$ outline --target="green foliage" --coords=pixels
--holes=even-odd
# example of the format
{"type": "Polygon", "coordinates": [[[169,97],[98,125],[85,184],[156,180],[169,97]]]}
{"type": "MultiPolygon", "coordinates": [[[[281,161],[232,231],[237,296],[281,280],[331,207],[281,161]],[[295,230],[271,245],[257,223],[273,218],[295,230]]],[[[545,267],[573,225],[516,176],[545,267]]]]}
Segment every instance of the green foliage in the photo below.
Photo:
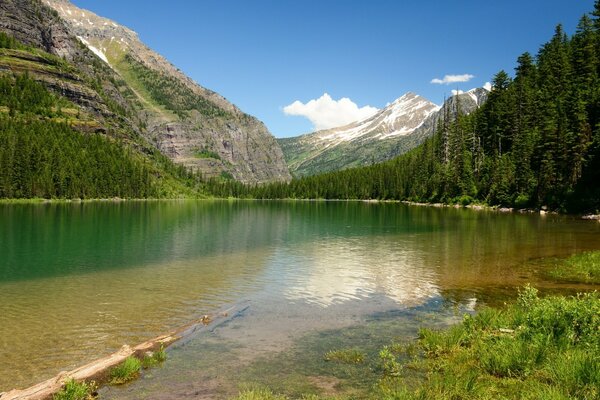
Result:
{"type": "Polygon", "coordinates": [[[167,360],[167,356],[166,352],[163,346],[161,344],[161,346],[158,350],[153,353],[153,357],[157,362],[161,363],[167,360]]]}
{"type": "Polygon", "coordinates": [[[0,32],[0,48],[13,49],[23,49],[26,47],[20,43],[14,37],[10,36],[3,32],[0,32]]]}
{"type": "Polygon", "coordinates": [[[227,181],[233,181],[234,179],[233,175],[230,172],[226,171],[222,171],[220,174],[220,178],[227,181]]]}
{"type": "Polygon", "coordinates": [[[340,349],[338,350],[331,350],[327,352],[324,356],[324,361],[330,361],[343,363],[348,364],[359,364],[365,362],[365,354],[360,351],[356,349],[340,349]]]}
{"type": "Polygon", "coordinates": [[[286,396],[275,394],[271,391],[267,389],[250,389],[242,392],[234,399],[237,400],[286,400],[287,398],[286,396]]]}
{"type": "Polygon", "coordinates": [[[221,158],[219,154],[213,151],[209,150],[205,148],[201,148],[194,152],[194,156],[197,158],[211,158],[220,160],[221,158]]]}
{"type": "Polygon", "coordinates": [[[572,256],[567,259],[560,262],[552,269],[547,273],[551,278],[562,281],[600,284],[600,251],[596,251],[594,252],[586,252],[572,256]]]}
{"type": "Polygon", "coordinates": [[[377,389],[382,399],[492,399],[496,398],[551,399],[595,399],[600,397],[600,336],[597,331],[600,324],[600,295],[596,292],[570,297],[552,297],[540,298],[536,289],[527,286],[521,291],[517,302],[503,310],[484,309],[474,316],[466,316],[462,324],[444,331],[423,330],[420,334],[419,343],[425,358],[416,358],[406,366],[421,371],[425,378],[416,386],[408,387],[402,377],[392,379],[384,373],[377,389]]]}
{"type": "Polygon", "coordinates": [[[546,359],[546,343],[539,337],[530,342],[524,342],[510,336],[499,337],[484,348],[480,349],[478,355],[481,366],[486,373],[499,377],[521,377],[528,374],[537,368],[546,359]]]}
{"type": "Polygon", "coordinates": [[[12,76],[0,75],[0,106],[8,107],[10,116],[16,115],[17,113],[24,114],[28,113],[48,117],[56,117],[61,115],[60,111],[56,111],[61,107],[69,104],[67,102],[48,92],[44,86],[36,82],[26,74],[12,76]]]}
{"type": "Polygon", "coordinates": [[[94,398],[94,393],[96,389],[96,386],[94,382],[89,383],[83,382],[78,382],[72,379],[65,383],[64,387],[57,393],[53,395],[52,400],[90,400],[94,398]]]}
{"type": "Polygon", "coordinates": [[[150,167],[142,160],[130,151],[107,138],[97,134],[85,135],[74,131],[66,125],[52,122],[32,121],[0,117],[0,198],[107,198],[111,197],[136,198],[152,197],[158,194],[158,186],[152,176],[150,167]]]}
{"type": "Polygon", "coordinates": [[[187,117],[187,112],[193,110],[197,111],[204,116],[213,117],[220,117],[229,116],[229,113],[205,98],[195,93],[181,81],[173,77],[147,67],[139,61],[129,54],[124,57],[124,62],[134,78],[146,89],[154,101],[183,118],[187,117]]]}
{"type": "Polygon", "coordinates": [[[160,349],[150,354],[145,355],[141,361],[142,368],[147,369],[153,367],[162,363],[166,360],[167,357],[166,352],[161,345],[160,349]]]}
{"type": "Polygon", "coordinates": [[[136,357],[131,356],[126,358],[122,363],[110,370],[110,380],[111,384],[118,385],[126,383],[138,377],[140,371],[142,367],[142,362],[136,357]]]}
{"type": "Polygon", "coordinates": [[[419,338],[420,344],[427,355],[432,356],[438,356],[443,354],[447,354],[459,349],[464,342],[465,338],[465,331],[462,326],[456,326],[444,331],[435,331],[428,329],[421,329],[419,333],[419,338]]]}
{"type": "MultiPolygon", "coordinates": [[[[277,394],[272,391],[268,389],[262,388],[252,388],[241,391],[238,396],[235,397],[231,400],[290,400],[290,397],[286,396],[282,394],[277,394]]],[[[306,394],[299,398],[299,400],[325,400],[329,399],[329,398],[316,395],[312,394],[306,394]]]]}
{"type": "Polygon", "coordinates": [[[396,377],[401,375],[402,369],[402,365],[397,361],[396,356],[392,350],[388,346],[384,346],[379,352],[379,356],[381,363],[381,368],[383,372],[384,377],[396,377]]]}

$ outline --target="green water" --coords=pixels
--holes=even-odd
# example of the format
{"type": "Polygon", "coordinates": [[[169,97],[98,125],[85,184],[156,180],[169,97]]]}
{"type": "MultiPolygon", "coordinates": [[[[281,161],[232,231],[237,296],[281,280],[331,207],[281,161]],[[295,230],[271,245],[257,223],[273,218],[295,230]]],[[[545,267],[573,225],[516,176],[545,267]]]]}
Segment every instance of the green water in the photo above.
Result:
{"type": "Polygon", "coordinates": [[[515,288],[530,281],[544,290],[579,290],[587,287],[559,285],[543,277],[550,257],[563,257],[576,252],[600,248],[600,223],[561,216],[517,215],[480,211],[410,207],[402,204],[350,202],[285,202],[169,201],[163,202],[113,202],[23,205],[0,205],[0,391],[29,385],[116,350],[125,343],[134,344],[222,308],[242,303],[249,305],[244,313],[172,350],[167,364],[127,388],[106,390],[105,398],[153,398],[226,397],[236,392],[242,384],[256,383],[271,384],[267,377],[274,368],[288,378],[313,388],[344,385],[325,373],[321,364],[298,370],[294,366],[307,355],[316,355],[338,338],[348,336],[346,342],[336,344],[381,343],[394,337],[411,337],[421,323],[446,323],[458,318],[456,310],[468,311],[482,303],[499,303],[514,295],[515,288]]]}

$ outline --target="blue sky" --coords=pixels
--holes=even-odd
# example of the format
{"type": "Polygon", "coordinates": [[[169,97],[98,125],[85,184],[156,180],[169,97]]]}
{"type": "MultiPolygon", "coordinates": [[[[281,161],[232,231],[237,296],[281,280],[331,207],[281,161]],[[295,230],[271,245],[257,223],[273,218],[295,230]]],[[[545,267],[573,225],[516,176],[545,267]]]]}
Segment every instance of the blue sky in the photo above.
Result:
{"type": "Polygon", "coordinates": [[[381,108],[410,90],[438,104],[454,89],[465,90],[482,85],[502,68],[512,74],[516,58],[525,51],[535,54],[541,45],[549,40],[557,23],[562,23],[569,34],[573,33],[581,15],[592,10],[594,0],[456,0],[452,1],[374,0],[366,1],[338,0],[237,0],[174,0],[167,2],[140,0],[71,0],[77,5],[129,27],[137,32],[142,40],[203,86],[218,92],[246,112],[260,118],[276,137],[293,136],[312,131],[315,124],[305,117],[285,115],[283,108],[299,100],[303,105],[328,93],[332,99],[321,102],[335,113],[340,98],[348,98],[343,109],[351,113],[353,102],[360,108],[367,106],[381,108]],[[432,79],[464,74],[473,75],[470,81],[448,85],[431,83],[432,79]]]}

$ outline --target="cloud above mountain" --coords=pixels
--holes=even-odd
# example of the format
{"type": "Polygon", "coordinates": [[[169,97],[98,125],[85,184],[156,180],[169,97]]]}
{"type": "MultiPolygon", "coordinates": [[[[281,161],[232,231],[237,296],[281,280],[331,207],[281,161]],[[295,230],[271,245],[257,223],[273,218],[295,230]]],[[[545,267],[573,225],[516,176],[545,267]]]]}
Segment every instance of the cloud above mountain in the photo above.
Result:
{"type": "Polygon", "coordinates": [[[432,79],[429,83],[436,84],[446,84],[458,83],[467,82],[474,78],[474,75],[468,74],[463,74],[461,75],[445,75],[442,79],[436,78],[432,79]]]}
{"type": "Polygon", "coordinates": [[[311,100],[305,103],[297,100],[283,108],[283,112],[287,115],[294,116],[302,116],[310,120],[313,125],[315,130],[320,130],[332,128],[345,125],[349,123],[367,118],[375,114],[379,109],[369,106],[360,107],[350,99],[345,97],[338,100],[333,100],[328,93],[324,93],[320,98],[311,100]]]}

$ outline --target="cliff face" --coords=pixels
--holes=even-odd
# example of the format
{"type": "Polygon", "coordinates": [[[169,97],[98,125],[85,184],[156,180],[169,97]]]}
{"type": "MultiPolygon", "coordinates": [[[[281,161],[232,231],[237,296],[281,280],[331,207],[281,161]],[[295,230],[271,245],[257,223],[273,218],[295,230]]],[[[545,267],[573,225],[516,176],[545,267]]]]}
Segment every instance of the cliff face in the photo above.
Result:
{"type": "MultiPolygon", "coordinates": [[[[220,95],[197,84],[161,56],[142,43],[135,32],[115,22],[78,8],[66,0],[43,0],[43,4],[50,6],[57,13],[56,24],[64,23],[73,35],[117,74],[131,90],[126,96],[131,103],[136,104],[135,116],[142,121],[142,134],[158,149],[177,163],[200,172],[206,177],[232,177],[243,182],[251,183],[291,179],[290,175],[278,144],[261,121],[244,113],[220,95]]],[[[73,46],[56,50],[55,54],[69,54],[73,46]]],[[[56,33],[59,42],[60,35],[56,33]]]]}
{"type": "Polygon", "coordinates": [[[0,16],[0,30],[8,32],[19,41],[33,47],[39,48],[57,56],[70,58],[77,53],[78,47],[76,42],[60,19],[57,13],[52,12],[36,1],[26,0],[3,0],[1,4],[2,8],[2,13],[0,16]]]}
{"type": "Polygon", "coordinates": [[[127,101],[119,87],[119,80],[117,75],[103,63],[73,35],[56,12],[36,0],[1,0],[0,5],[0,30],[15,38],[21,43],[54,55],[57,59],[50,59],[42,55],[4,50],[4,57],[0,59],[0,69],[20,73],[26,72],[59,94],[78,104],[84,111],[92,114],[106,127],[116,127],[123,123],[136,132],[138,124],[126,116],[132,115],[132,105],[127,101]]]}

